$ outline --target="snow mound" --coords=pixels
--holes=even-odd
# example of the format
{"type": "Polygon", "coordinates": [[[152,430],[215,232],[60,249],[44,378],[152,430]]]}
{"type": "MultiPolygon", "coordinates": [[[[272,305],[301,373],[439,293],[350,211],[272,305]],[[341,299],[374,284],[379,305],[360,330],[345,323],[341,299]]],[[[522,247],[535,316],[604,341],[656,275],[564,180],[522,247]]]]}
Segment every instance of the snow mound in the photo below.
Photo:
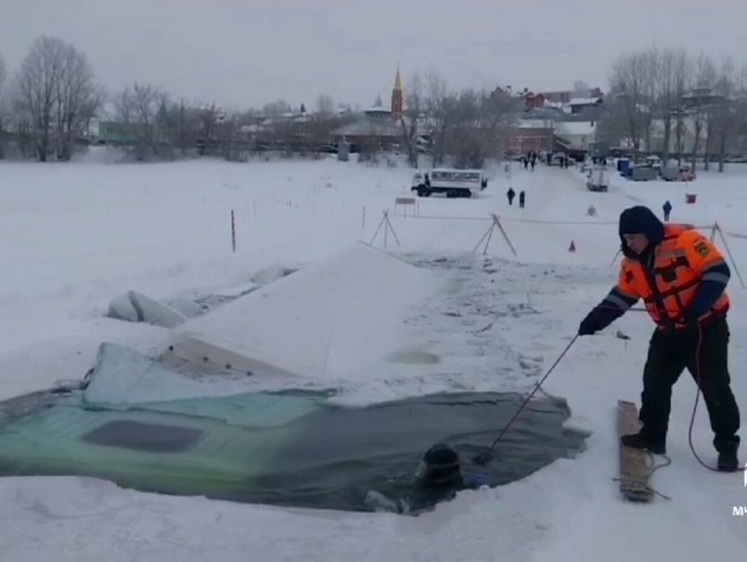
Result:
{"type": "Polygon", "coordinates": [[[107,315],[112,318],[134,322],[144,322],[168,328],[172,328],[186,321],[188,316],[170,306],[135,291],[129,291],[125,294],[111,301],[107,315]]]}
{"type": "Polygon", "coordinates": [[[205,315],[191,320],[173,330],[170,354],[183,360],[206,363],[218,368],[244,372],[348,380],[365,376],[377,361],[396,351],[400,344],[404,318],[410,306],[438,291],[440,284],[434,273],[407,263],[384,252],[359,243],[324,260],[305,267],[205,315]]]}
{"type": "Polygon", "coordinates": [[[171,300],[167,303],[170,307],[188,318],[193,318],[202,315],[204,311],[203,307],[191,300],[183,297],[178,297],[171,300]]]}
{"type": "Polygon", "coordinates": [[[294,272],[294,270],[279,266],[271,266],[273,267],[266,268],[256,272],[250,281],[259,285],[265,285],[278,280],[294,272]]]}

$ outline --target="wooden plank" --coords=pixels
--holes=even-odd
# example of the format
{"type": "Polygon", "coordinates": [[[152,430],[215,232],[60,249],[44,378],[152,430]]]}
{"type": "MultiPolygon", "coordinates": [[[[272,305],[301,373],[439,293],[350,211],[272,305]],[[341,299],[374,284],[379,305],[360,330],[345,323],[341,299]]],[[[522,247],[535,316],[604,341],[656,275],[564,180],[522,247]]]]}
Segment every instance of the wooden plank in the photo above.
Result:
{"type": "MultiPolygon", "coordinates": [[[[620,490],[624,497],[630,501],[649,502],[653,500],[654,493],[649,484],[649,475],[648,454],[644,451],[625,446],[619,443],[619,478],[620,490]]],[[[634,403],[625,401],[619,400],[618,405],[617,423],[619,436],[635,433],[640,429],[640,423],[638,419],[638,410],[634,403]]]]}

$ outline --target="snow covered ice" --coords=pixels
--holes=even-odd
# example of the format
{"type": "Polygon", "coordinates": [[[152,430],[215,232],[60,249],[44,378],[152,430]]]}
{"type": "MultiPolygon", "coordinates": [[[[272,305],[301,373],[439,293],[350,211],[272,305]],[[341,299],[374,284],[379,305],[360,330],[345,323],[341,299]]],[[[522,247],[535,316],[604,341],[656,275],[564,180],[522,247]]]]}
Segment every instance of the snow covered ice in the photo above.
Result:
{"type": "MultiPolygon", "coordinates": [[[[401,246],[390,235],[385,249],[381,233],[371,245],[422,267],[425,278],[434,280],[422,294],[411,295],[412,286],[386,285],[394,299],[386,317],[401,304],[403,322],[391,327],[377,325],[367,335],[377,352],[347,378],[344,373],[362,336],[348,329],[335,332],[336,368],[325,373],[341,389],[340,400],[358,404],[448,390],[529,391],[568,343],[588,309],[605,295],[617,276],[617,219],[622,208],[642,202],[658,213],[667,198],[673,203],[672,220],[693,222],[707,231],[718,220],[738,268],[747,263],[747,230],[744,226],[746,168],[731,164],[724,175],[700,172],[695,183],[630,183],[611,173],[609,193],[589,193],[580,172],[538,165],[534,173],[513,169],[512,187],[526,190],[526,209],[506,205],[507,176],[497,167],[487,190],[476,199],[419,199],[419,218],[394,213],[394,198],[407,194],[411,171],[405,167],[371,167],[330,159],[317,162],[254,162],[243,165],[204,161],[163,164],[0,164],[0,259],[3,264],[0,293],[5,328],[1,340],[0,398],[5,399],[83,376],[93,364],[101,341],[130,347],[152,357],[163,352],[181,328],[210,318],[198,315],[175,329],[106,317],[111,300],[132,290],[165,303],[259,283],[269,294],[309,268],[361,241],[370,243],[385,208],[401,246]],[[491,213],[496,213],[518,254],[515,258],[499,232],[494,232],[486,253],[471,251],[491,225],[491,213]],[[237,250],[231,251],[230,210],[236,214],[237,250]],[[299,270],[285,277],[267,272],[280,267],[299,270]],[[698,192],[697,204],[685,205],[685,193],[698,192]]],[[[287,509],[139,493],[87,478],[0,478],[0,561],[257,560],[604,560],[631,557],[653,560],[740,559],[747,547],[747,520],[732,516],[733,508],[747,503],[742,474],[712,474],[698,465],[686,441],[696,386],[686,376],[675,386],[668,451],[673,464],[656,472],[652,485],[671,498],[643,506],[624,503],[617,490],[617,444],[614,415],[617,398],[637,401],[651,324],[644,313],[630,312],[601,334],[578,341],[542,388],[566,399],[574,415],[573,429],[591,432],[586,451],[573,460],[559,460],[527,478],[503,487],[461,492],[455,500],[415,519],[386,513],[356,514],[287,509]]],[[[730,360],[734,390],[741,408],[747,408],[747,383],[742,369],[747,361],[747,293],[733,267],[730,360]]],[[[705,461],[715,463],[706,411],[700,402],[693,443],[705,461]]],[[[288,381],[259,376],[235,380],[247,389],[277,388],[288,381]]],[[[361,319],[378,317],[376,301],[356,311],[361,319]]],[[[330,384],[317,372],[303,381],[307,386],[330,384]]]]}

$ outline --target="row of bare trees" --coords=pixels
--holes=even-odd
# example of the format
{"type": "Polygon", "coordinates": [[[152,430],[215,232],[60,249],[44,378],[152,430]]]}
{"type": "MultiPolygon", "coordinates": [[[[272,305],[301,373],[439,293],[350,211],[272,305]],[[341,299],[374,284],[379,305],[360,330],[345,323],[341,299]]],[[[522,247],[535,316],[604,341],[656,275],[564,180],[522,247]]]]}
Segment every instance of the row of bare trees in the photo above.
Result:
{"type": "Polygon", "coordinates": [[[402,119],[403,137],[410,164],[417,165],[417,156],[423,145],[416,142],[421,138],[428,139],[428,150],[435,165],[443,164],[447,158],[452,158],[452,164],[458,167],[481,167],[487,158],[499,158],[523,107],[523,100],[499,88],[491,91],[468,89],[457,90],[449,87],[443,77],[430,70],[423,80],[418,73],[414,75],[407,88],[407,108],[402,119]]]}
{"type": "MultiPolygon", "coordinates": [[[[317,152],[333,141],[332,131],[355,117],[352,113],[341,115],[330,95],[321,95],[310,113],[302,106],[296,110],[283,99],[266,105],[261,109],[227,113],[213,104],[188,103],[184,98],[174,98],[158,85],[134,83],[110,98],[96,81],[93,70],[84,53],[60,38],[40,36],[34,42],[18,70],[10,76],[0,56],[0,158],[11,135],[24,157],[45,161],[49,159],[69,160],[77,144],[89,141],[90,122],[97,116],[109,128],[108,137],[130,148],[138,159],[173,156],[175,152],[187,153],[196,150],[203,154],[220,154],[230,160],[237,160],[259,146],[305,153],[317,152]],[[113,102],[114,112],[105,116],[104,106],[107,101],[113,102]]],[[[412,165],[417,165],[418,155],[428,151],[436,166],[449,159],[459,167],[480,167],[486,159],[500,155],[506,137],[521,109],[521,100],[501,90],[489,91],[450,88],[439,74],[428,72],[424,78],[414,74],[407,87],[406,110],[400,121],[401,139],[412,165]]]]}
{"type": "MultiPolygon", "coordinates": [[[[138,158],[179,148],[184,152],[198,143],[205,154],[220,154],[230,160],[239,160],[261,147],[293,154],[314,154],[333,141],[332,131],[355,119],[354,113],[341,114],[330,95],[320,95],[310,112],[302,105],[293,109],[284,99],[267,104],[260,110],[229,113],[221,112],[214,104],[207,106],[189,106],[183,100],[175,101],[159,87],[147,84],[135,84],[128,87],[116,97],[117,119],[119,123],[130,124],[137,139],[138,158]]],[[[428,152],[436,166],[449,160],[457,167],[481,167],[486,159],[500,156],[508,136],[523,106],[523,101],[501,90],[487,91],[450,89],[440,75],[429,71],[424,79],[415,73],[407,87],[406,110],[400,121],[401,139],[411,165],[417,166],[419,153],[428,152]]],[[[378,145],[361,149],[377,151],[378,145]]]]}
{"type": "Polygon", "coordinates": [[[24,158],[69,160],[76,146],[90,142],[91,121],[96,117],[111,130],[108,137],[132,150],[136,158],[165,157],[197,151],[203,154],[219,154],[230,160],[237,160],[246,155],[252,128],[269,118],[277,119],[278,125],[266,133],[266,144],[289,144],[289,138],[303,138],[307,144],[326,142],[329,131],[340,124],[331,96],[320,96],[317,103],[319,107],[313,120],[308,120],[302,131],[293,120],[279,119],[293,111],[290,104],[282,100],[265,105],[260,111],[224,112],[214,103],[203,104],[189,103],[183,98],[174,98],[158,85],[139,83],[130,84],[114,96],[107,96],[103,87],[96,83],[93,70],[84,53],[60,38],[41,36],[35,40],[20,67],[12,76],[8,74],[4,60],[0,54],[0,158],[5,157],[5,148],[13,141],[24,158]],[[113,111],[104,112],[106,101],[112,102],[113,111]]]}
{"type": "Polygon", "coordinates": [[[685,158],[694,164],[702,156],[706,170],[712,158],[719,160],[719,169],[723,170],[724,161],[730,152],[744,154],[747,129],[747,65],[738,66],[729,58],[717,62],[706,54],[692,55],[683,49],[651,47],[623,54],[613,63],[610,74],[610,92],[605,101],[608,110],[600,125],[600,139],[612,144],[623,143],[637,150],[659,153],[666,162],[673,155],[681,162],[685,158]]]}
{"type": "Polygon", "coordinates": [[[339,115],[330,96],[326,95],[319,96],[316,109],[308,113],[303,103],[295,109],[283,99],[267,104],[260,110],[225,112],[215,104],[189,104],[183,99],[174,99],[160,87],[152,84],[135,83],[128,86],[115,97],[116,119],[115,123],[123,140],[134,152],[137,159],[146,159],[153,156],[163,158],[173,157],[176,151],[183,155],[196,151],[201,155],[221,156],[230,161],[242,161],[251,155],[269,151],[285,153],[289,155],[314,154],[330,142],[332,131],[345,123],[348,119],[339,115]]]}

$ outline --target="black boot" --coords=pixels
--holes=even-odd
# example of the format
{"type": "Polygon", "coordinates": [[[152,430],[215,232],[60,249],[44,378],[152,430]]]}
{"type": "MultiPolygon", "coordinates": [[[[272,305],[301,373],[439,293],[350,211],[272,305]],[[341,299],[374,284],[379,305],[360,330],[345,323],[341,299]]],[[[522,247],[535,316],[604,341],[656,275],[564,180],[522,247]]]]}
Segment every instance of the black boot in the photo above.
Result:
{"type": "Polygon", "coordinates": [[[737,455],[740,442],[739,436],[720,437],[716,436],[713,441],[714,446],[719,453],[718,458],[717,467],[719,471],[729,472],[739,470],[739,463],[737,455]]]}
{"type": "Polygon", "coordinates": [[[632,434],[624,435],[619,439],[624,446],[648,451],[654,454],[660,454],[662,455],[666,453],[665,441],[661,439],[654,440],[642,432],[632,434]]]}
{"type": "Polygon", "coordinates": [[[736,449],[725,449],[719,452],[717,467],[719,471],[732,472],[739,469],[739,464],[736,449]]]}

